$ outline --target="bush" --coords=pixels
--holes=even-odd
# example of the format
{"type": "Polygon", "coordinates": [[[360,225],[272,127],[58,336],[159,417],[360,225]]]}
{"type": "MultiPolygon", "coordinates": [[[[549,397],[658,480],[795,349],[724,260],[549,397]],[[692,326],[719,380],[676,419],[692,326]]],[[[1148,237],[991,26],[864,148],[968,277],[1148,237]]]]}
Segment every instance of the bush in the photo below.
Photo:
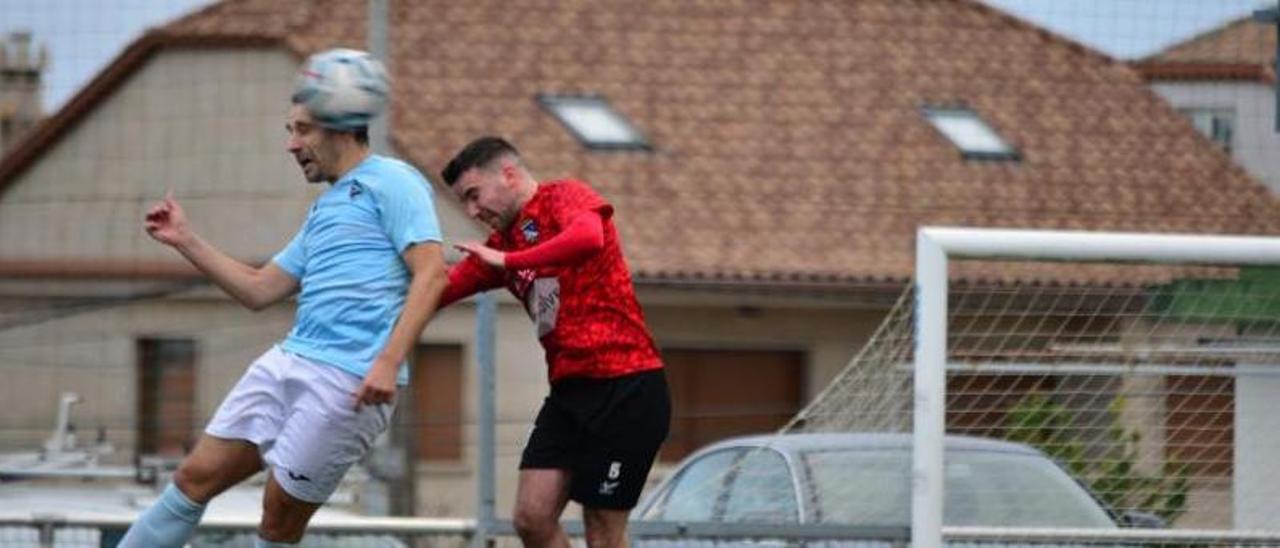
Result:
{"type": "Polygon", "coordinates": [[[1185,512],[1189,487],[1189,467],[1170,457],[1165,460],[1158,475],[1145,473],[1137,468],[1139,433],[1133,430],[1126,429],[1120,419],[1125,399],[1117,397],[1107,409],[1109,424],[1100,454],[1092,456],[1088,454],[1085,441],[1080,439],[1076,416],[1064,406],[1038,394],[1031,394],[1023,399],[1006,414],[1003,425],[1005,439],[1033,445],[1055,459],[1105,503],[1119,512],[1142,511],[1159,516],[1169,523],[1185,512]]]}

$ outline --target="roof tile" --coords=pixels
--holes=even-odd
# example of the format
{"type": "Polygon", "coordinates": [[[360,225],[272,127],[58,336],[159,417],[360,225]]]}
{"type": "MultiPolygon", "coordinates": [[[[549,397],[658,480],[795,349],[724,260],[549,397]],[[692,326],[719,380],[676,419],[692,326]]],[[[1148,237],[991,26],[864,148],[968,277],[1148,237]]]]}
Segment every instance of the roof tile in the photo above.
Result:
{"type": "Polygon", "coordinates": [[[1249,16],[1232,22],[1185,41],[1181,42],[1134,63],[1135,67],[1148,78],[1155,80],[1201,79],[1233,79],[1275,81],[1274,65],[1277,40],[1275,25],[1256,21],[1249,16]]]}
{"type": "MultiPolygon", "coordinates": [[[[433,174],[467,141],[482,134],[502,134],[518,144],[536,173],[545,178],[572,176],[590,181],[617,206],[616,220],[637,277],[650,279],[803,281],[900,280],[911,277],[915,227],[932,224],[1004,227],[1263,234],[1280,234],[1280,203],[1149,90],[1132,68],[971,0],[648,0],[421,0],[391,3],[392,71],[395,82],[393,138],[401,154],[433,174]],[[652,152],[592,151],[580,145],[535,99],[547,94],[601,94],[654,143],[652,152]],[[969,161],[920,114],[924,106],[968,106],[998,130],[1022,155],[1018,162],[969,161]]],[[[357,46],[364,41],[364,4],[337,0],[227,0],[160,29],[167,38],[275,39],[301,55],[337,45],[357,46]]],[[[1065,283],[1114,280],[1115,269],[974,268],[974,275],[998,281],[1029,275],[1065,283]]],[[[1189,48],[1166,53],[1172,59],[1201,58],[1189,48]]],[[[1216,43],[1194,48],[1208,52],[1243,51],[1216,43]]]]}

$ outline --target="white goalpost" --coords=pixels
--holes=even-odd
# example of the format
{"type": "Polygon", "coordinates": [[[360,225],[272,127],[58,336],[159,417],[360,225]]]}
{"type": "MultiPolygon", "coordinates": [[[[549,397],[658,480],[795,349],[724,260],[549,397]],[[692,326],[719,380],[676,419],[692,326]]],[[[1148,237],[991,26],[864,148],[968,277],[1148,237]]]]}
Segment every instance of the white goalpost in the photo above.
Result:
{"type": "Polygon", "coordinates": [[[1264,528],[1248,513],[1258,506],[1275,516],[1280,504],[1273,492],[1280,484],[1276,473],[1263,471],[1266,451],[1280,449],[1280,418],[1273,419],[1280,388],[1270,361],[1280,352],[1273,319],[1266,314],[1272,301],[1259,292],[1267,283],[1240,284],[1235,270],[1210,282],[1188,281],[1173,269],[1210,268],[1219,270],[1280,266],[1280,238],[1257,237],[923,227],[917,233],[913,350],[911,538],[914,547],[942,547],[945,502],[943,441],[952,423],[966,421],[958,402],[984,401],[981,412],[1000,416],[999,428],[978,429],[987,419],[969,421],[967,433],[1000,432],[1007,439],[1033,439],[1032,426],[1012,426],[1011,417],[1036,416],[1041,431],[1046,421],[1062,420],[1081,426],[1081,436],[1050,435],[1072,460],[1095,457],[1112,471],[1099,481],[1124,479],[1122,497],[1165,480],[1181,489],[1174,495],[1145,491],[1142,502],[1182,512],[1200,492],[1229,492],[1234,522],[1221,528],[1264,528]],[[986,308],[961,320],[950,314],[949,303],[966,297],[953,291],[949,263],[965,260],[1055,263],[1056,268],[1083,268],[1078,263],[1141,265],[1136,276],[1121,281],[1103,276],[1097,286],[1112,288],[1110,293],[1067,297],[1060,287],[1047,297],[1017,295],[1006,290],[998,268],[985,276],[1000,289],[979,299],[986,308]],[[1047,375],[1056,375],[1050,394],[1060,401],[1036,400],[1015,409],[1003,404],[1047,375]],[[985,392],[948,394],[948,384],[985,374],[985,392]],[[1027,313],[997,317],[1036,299],[1048,312],[1036,319],[1027,313]],[[1235,436],[1228,443],[1209,438],[1215,426],[1230,422],[1235,436]],[[1157,480],[1133,475],[1130,464],[1156,470],[1157,480]],[[1121,449],[1103,448],[1093,441],[1109,436],[1122,441],[1121,449]],[[1066,300],[1091,309],[1091,313],[1063,312],[1066,300]],[[1154,458],[1137,449],[1160,442],[1154,458]],[[1148,417],[1136,414],[1137,407],[1154,410],[1148,417]],[[1240,382],[1242,371],[1256,381],[1240,382]]]}

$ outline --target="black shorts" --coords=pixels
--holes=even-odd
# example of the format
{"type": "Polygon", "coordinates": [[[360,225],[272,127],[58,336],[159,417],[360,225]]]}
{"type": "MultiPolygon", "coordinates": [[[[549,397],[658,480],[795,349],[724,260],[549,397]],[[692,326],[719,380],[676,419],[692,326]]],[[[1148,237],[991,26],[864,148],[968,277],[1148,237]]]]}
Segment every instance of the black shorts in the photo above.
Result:
{"type": "Polygon", "coordinates": [[[565,469],[571,473],[569,498],[589,508],[629,510],[636,505],[659,447],[667,435],[671,416],[670,399],[664,373],[659,369],[608,379],[567,378],[554,384],[539,413],[522,456],[520,469],[565,469]]]}

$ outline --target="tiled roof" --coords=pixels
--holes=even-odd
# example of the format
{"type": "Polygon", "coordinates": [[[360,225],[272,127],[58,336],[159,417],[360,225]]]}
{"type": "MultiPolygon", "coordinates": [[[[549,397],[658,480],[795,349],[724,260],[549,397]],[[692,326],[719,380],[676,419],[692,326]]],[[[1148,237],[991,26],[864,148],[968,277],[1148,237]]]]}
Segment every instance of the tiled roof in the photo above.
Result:
{"type": "Polygon", "coordinates": [[[1274,24],[1254,21],[1250,18],[1243,18],[1179,43],[1138,61],[1134,65],[1144,76],[1154,80],[1175,80],[1179,79],[1208,80],[1257,80],[1267,82],[1275,82],[1274,64],[1276,47],[1276,29],[1274,24]]]}
{"type": "MultiPolygon", "coordinates": [[[[393,140],[400,154],[434,174],[462,144],[484,133],[512,138],[540,178],[577,177],[590,181],[614,204],[630,263],[640,279],[837,283],[907,279],[912,274],[914,234],[920,224],[1199,233],[1280,234],[1280,210],[1274,197],[1207,142],[1150,90],[1132,68],[970,0],[476,0],[391,2],[392,71],[395,82],[393,140]],[[601,94],[651,140],[653,152],[588,150],[539,106],[537,94],[601,94]],[[925,106],[959,106],[973,109],[1020,152],[1017,162],[969,161],[920,114],[925,106]]],[[[341,0],[228,0],[156,31],[170,40],[276,42],[302,55],[322,48],[363,43],[365,5],[341,0]]],[[[1043,276],[1071,282],[1109,279],[1110,275],[1059,269],[1043,276]]],[[[995,281],[1018,276],[1016,268],[974,274],[995,281]]]]}

